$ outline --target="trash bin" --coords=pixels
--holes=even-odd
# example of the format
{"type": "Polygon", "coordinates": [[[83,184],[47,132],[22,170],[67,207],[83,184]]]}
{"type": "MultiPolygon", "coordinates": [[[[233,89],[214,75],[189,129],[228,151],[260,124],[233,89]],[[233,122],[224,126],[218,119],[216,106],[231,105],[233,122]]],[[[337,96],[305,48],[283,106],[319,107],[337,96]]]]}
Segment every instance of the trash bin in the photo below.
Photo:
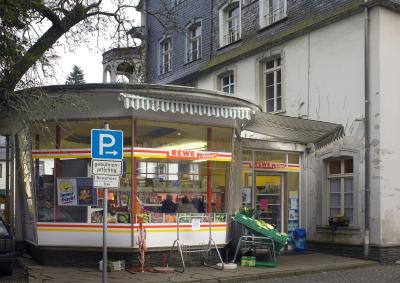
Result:
{"type": "Polygon", "coordinates": [[[293,234],[294,236],[294,244],[295,250],[299,252],[303,252],[305,250],[306,242],[306,230],[303,228],[299,228],[295,230],[293,234]]]}

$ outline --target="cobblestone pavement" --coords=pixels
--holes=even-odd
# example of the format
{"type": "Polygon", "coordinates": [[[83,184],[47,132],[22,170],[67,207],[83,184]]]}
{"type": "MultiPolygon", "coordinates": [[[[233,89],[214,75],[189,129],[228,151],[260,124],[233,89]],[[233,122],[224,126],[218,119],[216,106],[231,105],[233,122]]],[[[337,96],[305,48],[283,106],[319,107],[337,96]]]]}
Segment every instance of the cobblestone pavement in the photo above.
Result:
{"type": "Polygon", "coordinates": [[[26,271],[17,264],[16,263],[14,267],[13,274],[10,276],[0,275],[0,283],[24,283],[28,282],[28,275],[26,271]]]}
{"type": "Polygon", "coordinates": [[[247,283],[317,283],[321,282],[326,283],[400,283],[400,265],[381,265],[379,266],[375,266],[360,268],[349,270],[326,272],[303,275],[293,276],[283,278],[267,279],[262,279],[254,281],[247,281],[247,283]]]}
{"type": "MultiPolygon", "coordinates": [[[[152,282],[156,283],[165,282],[231,282],[241,282],[255,280],[263,278],[279,277],[318,272],[357,268],[363,266],[377,265],[377,263],[373,262],[324,254],[314,253],[310,253],[278,257],[278,266],[274,268],[239,267],[235,270],[228,270],[220,271],[215,269],[204,267],[190,267],[183,273],[164,274],[156,273],[140,273],[132,274],[124,271],[118,272],[113,272],[108,275],[110,283],[124,282],[152,282]]],[[[26,258],[19,258],[20,263],[28,270],[30,283],[55,282],[59,283],[64,282],[101,282],[101,272],[93,268],[84,268],[40,266],[31,260],[26,258]]],[[[306,281],[308,283],[315,281],[306,281]]]]}

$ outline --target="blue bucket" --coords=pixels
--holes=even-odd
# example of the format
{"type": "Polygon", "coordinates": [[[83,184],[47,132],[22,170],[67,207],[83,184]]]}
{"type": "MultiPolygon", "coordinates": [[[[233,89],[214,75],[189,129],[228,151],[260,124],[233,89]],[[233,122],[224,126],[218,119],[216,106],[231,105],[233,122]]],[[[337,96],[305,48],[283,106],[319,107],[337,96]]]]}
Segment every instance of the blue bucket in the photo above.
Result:
{"type": "Polygon", "coordinates": [[[306,246],[306,230],[303,228],[299,228],[295,230],[293,234],[294,236],[294,246],[295,250],[299,252],[303,252],[305,250],[306,246]]]}

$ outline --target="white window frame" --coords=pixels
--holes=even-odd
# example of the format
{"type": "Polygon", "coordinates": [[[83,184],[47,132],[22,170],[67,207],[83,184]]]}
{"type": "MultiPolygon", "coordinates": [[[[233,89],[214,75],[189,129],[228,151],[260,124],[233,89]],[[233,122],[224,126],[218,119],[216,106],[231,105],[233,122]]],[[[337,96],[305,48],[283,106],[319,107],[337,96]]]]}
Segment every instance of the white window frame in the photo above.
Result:
{"type": "Polygon", "coordinates": [[[260,0],[259,7],[259,23],[261,28],[266,27],[287,17],[287,0],[260,0]],[[275,3],[275,4],[277,8],[273,11],[273,4],[271,7],[271,2],[275,3]]]}
{"type": "Polygon", "coordinates": [[[159,55],[160,53],[159,68],[159,72],[160,74],[164,74],[170,72],[172,69],[172,39],[170,38],[165,38],[159,43],[160,50],[159,55]],[[165,50],[164,48],[165,44],[169,44],[169,49],[165,50]]]}
{"type": "Polygon", "coordinates": [[[284,110],[284,106],[282,80],[282,59],[281,55],[276,57],[270,58],[263,62],[263,87],[265,100],[265,112],[270,113],[282,112],[284,110]],[[273,97],[268,99],[267,86],[267,75],[273,74],[273,97]],[[272,111],[268,111],[268,101],[273,101],[273,107],[272,111]],[[274,62],[274,67],[267,69],[267,63],[272,61],[274,62]],[[278,96],[278,85],[280,85],[280,96],[278,96]],[[278,98],[281,101],[280,108],[278,108],[278,98]],[[280,73],[280,80],[278,83],[278,73],[280,73]]]}
{"type": "Polygon", "coordinates": [[[345,215],[345,209],[352,209],[352,219],[350,219],[350,224],[354,224],[357,212],[355,208],[355,180],[354,175],[355,177],[354,170],[355,172],[354,158],[348,157],[344,157],[339,159],[332,159],[327,161],[327,167],[326,165],[327,173],[327,216],[331,218],[330,211],[331,208],[330,203],[330,197],[331,193],[330,186],[330,179],[340,179],[340,210],[341,215],[345,215]],[[345,191],[345,186],[344,182],[346,178],[352,179],[352,207],[345,207],[344,201],[346,192],[345,191]],[[330,165],[332,161],[341,161],[341,170],[339,174],[330,174],[330,165]],[[353,172],[349,173],[344,173],[345,161],[348,160],[353,160],[353,172]]]}
{"type": "Polygon", "coordinates": [[[186,57],[186,61],[187,63],[200,59],[202,55],[202,23],[201,21],[197,21],[193,23],[187,28],[187,35],[186,48],[187,52],[186,57]],[[196,45],[196,49],[193,48],[194,45],[196,45]],[[194,34],[192,33],[195,32],[194,34]]]}
{"type": "Polygon", "coordinates": [[[241,38],[241,1],[233,1],[225,5],[219,9],[219,35],[220,47],[230,44],[237,41],[241,38]],[[230,12],[234,10],[234,9],[238,9],[238,15],[236,16],[229,17],[230,12]],[[230,24],[232,24],[232,28],[228,28],[230,24]]]}
{"type": "Polygon", "coordinates": [[[227,71],[229,72],[225,72],[219,76],[220,90],[225,93],[233,95],[235,91],[235,76],[233,71],[227,71]],[[228,84],[224,84],[224,78],[228,78],[228,84]],[[228,91],[224,91],[224,88],[228,88],[228,91]]]}

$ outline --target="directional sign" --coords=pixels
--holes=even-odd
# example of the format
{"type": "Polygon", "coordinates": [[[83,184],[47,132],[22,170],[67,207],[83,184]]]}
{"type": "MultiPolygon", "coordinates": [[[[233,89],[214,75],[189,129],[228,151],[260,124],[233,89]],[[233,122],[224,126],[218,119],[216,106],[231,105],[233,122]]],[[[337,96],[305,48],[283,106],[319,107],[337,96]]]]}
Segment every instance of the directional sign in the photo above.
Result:
{"type": "Polygon", "coordinates": [[[118,176],[97,175],[93,175],[93,183],[94,187],[101,188],[119,188],[120,183],[119,181],[120,177],[118,176]]]}
{"type": "Polygon", "coordinates": [[[96,159],[92,159],[92,175],[97,175],[120,176],[122,173],[122,161],[101,160],[96,159]]]}
{"type": "Polygon", "coordinates": [[[91,155],[92,159],[120,160],[122,160],[123,156],[123,131],[112,130],[96,129],[92,129],[91,134],[91,155]]]}

